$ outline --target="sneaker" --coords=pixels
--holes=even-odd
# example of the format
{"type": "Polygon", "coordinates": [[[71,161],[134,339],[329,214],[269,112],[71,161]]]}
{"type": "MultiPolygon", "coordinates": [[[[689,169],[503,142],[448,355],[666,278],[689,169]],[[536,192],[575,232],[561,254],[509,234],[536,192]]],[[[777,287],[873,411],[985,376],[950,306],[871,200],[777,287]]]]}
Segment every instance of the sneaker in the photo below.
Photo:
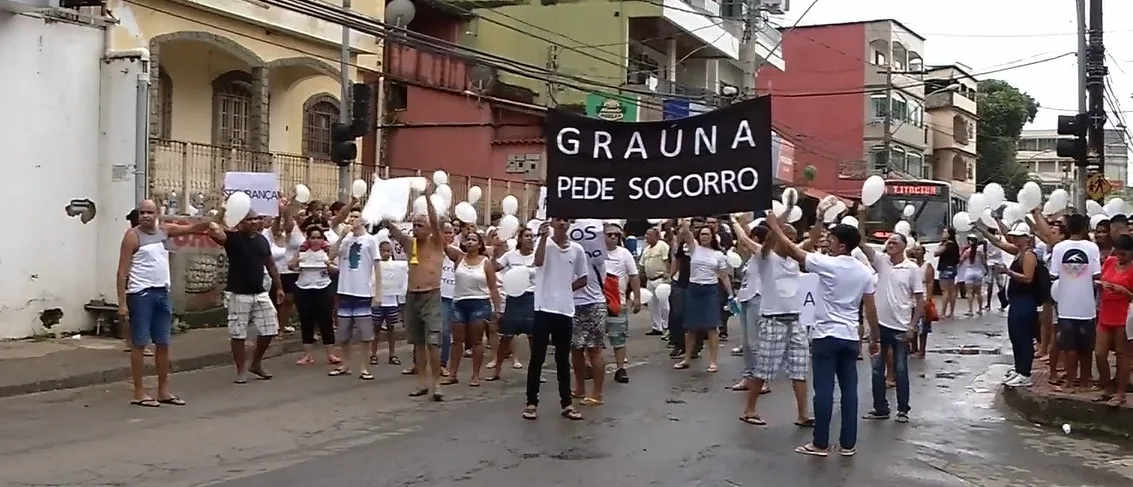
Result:
{"type": "Polygon", "coordinates": [[[1020,375],[1015,372],[1015,371],[1011,370],[1001,383],[1006,384],[1007,384],[1013,381],[1020,375]]]}
{"type": "Polygon", "coordinates": [[[838,451],[841,456],[846,457],[851,457],[856,455],[856,448],[848,448],[839,447],[838,451]]]}
{"type": "Polygon", "coordinates": [[[862,419],[871,420],[878,420],[889,419],[890,415],[888,412],[884,413],[879,412],[875,411],[870,411],[862,416],[862,419]]]}
{"type": "Polygon", "coordinates": [[[1005,384],[1005,386],[1010,387],[1029,387],[1033,385],[1033,381],[1030,377],[1021,374],[1017,374],[1013,379],[1005,384]]]}
{"type": "Polygon", "coordinates": [[[614,381],[620,383],[624,384],[629,382],[627,371],[624,368],[620,368],[615,371],[614,376],[614,381]]]}
{"type": "Polygon", "coordinates": [[[652,329],[646,333],[646,336],[660,336],[664,333],[660,330],[652,329]]]}
{"type": "Polygon", "coordinates": [[[906,412],[898,412],[895,417],[895,421],[898,423],[908,423],[909,421],[908,413],[906,412]]]}
{"type": "Polygon", "coordinates": [[[731,356],[743,356],[744,350],[742,346],[741,346],[733,348],[730,352],[731,356]]]}

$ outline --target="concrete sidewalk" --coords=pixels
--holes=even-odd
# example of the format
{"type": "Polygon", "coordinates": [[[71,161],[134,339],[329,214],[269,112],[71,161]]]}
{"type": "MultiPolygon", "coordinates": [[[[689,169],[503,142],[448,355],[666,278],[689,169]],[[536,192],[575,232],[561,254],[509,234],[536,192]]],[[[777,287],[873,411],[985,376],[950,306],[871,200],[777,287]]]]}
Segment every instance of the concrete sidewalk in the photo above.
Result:
{"type": "Polygon", "coordinates": [[[1128,438],[1133,437],[1133,405],[1127,403],[1119,407],[1111,407],[1097,400],[1101,393],[1094,391],[1084,391],[1071,394],[1055,391],[1048,381],[1048,370],[1045,364],[1036,361],[1032,376],[1035,383],[1031,388],[1021,388],[1003,387],[1003,396],[1006,404],[1028,421],[1046,426],[1060,428],[1064,425],[1070,425],[1072,430],[1128,438]]]}
{"type": "MultiPolygon", "coordinates": [[[[54,390],[76,388],[122,381],[130,378],[129,354],[124,351],[124,341],[90,336],[75,338],[0,342],[0,394],[0,398],[54,390]]],[[[232,363],[226,328],[202,328],[175,335],[171,349],[172,371],[179,372],[232,363]]],[[[297,333],[285,335],[274,342],[267,355],[271,357],[302,350],[297,333]]],[[[148,374],[153,374],[153,358],[146,357],[148,374]]]]}

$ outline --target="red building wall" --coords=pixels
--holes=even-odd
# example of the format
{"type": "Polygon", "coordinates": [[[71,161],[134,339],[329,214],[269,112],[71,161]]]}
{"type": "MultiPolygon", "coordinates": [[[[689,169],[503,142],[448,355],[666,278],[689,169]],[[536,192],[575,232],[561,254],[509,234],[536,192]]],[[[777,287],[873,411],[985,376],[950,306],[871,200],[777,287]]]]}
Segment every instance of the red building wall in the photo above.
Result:
{"type": "Polygon", "coordinates": [[[772,67],[761,68],[757,75],[756,84],[760,93],[770,93],[772,97],[773,126],[786,139],[795,144],[794,161],[796,175],[809,164],[819,170],[812,187],[840,196],[857,198],[860,194],[861,181],[839,179],[838,162],[862,161],[865,157],[863,134],[865,115],[864,101],[866,34],[863,23],[813,27],[801,27],[785,32],[782,47],[787,68],[785,72],[772,67]],[[853,94],[817,96],[789,96],[795,94],[853,92],[853,94]]]}

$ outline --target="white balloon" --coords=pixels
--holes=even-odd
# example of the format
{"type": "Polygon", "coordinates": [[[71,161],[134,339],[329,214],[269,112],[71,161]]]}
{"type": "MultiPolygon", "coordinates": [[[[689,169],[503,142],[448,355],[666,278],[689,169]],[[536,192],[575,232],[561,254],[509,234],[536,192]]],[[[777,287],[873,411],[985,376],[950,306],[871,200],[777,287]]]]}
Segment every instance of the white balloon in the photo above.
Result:
{"type": "Polygon", "coordinates": [[[424,195],[419,195],[414,201],[412,207],[412,211],[414,215],[424,215],[427,213],[426,200],[424,195]]]}
{"type": "Polygon", "coordinates": [[[855,217],[851,216],[847,216],[842,219],[840,223],[844,225],[850,225],[848,226],[858,227],[859,221],[855,217]]]}
{"type": "Polygon", "coordinates": [[[1040,206],[1041,202],[1041,192],[1036,194],[1035,192],[1030,191],[1025,187],[1019,190],[1017,197],[1018,204],[1022,213],[1025,214],[1040,206]]]}
{"type": "Polygon", "coordinates": [[[798,199],[798,191],[794,188],[785,188],[781,196],[781,202],[785,205],[789,207],[793,206],[797,203],[798,199]]]}
{"type": "Polygon", "coordinates": [[[519,204],[518,200],[515,196],[511,195],[506,195],[501,201],[501,209],[505,215],[514,215],[517,213],[519,204]]]}
{"type": "Polygon", "coordinates": [[[1060,280],[1054,280],[1051,285],[1050,296],[1053,300],[1057,301],[1059,285],[1060,280]]]}
{"type": "Polygon", "coordinates": [[[902,213],[904,217],[909,218],[913,217],[916,211],[914,206],[910,204],[904,207],[902,213]]]}
{"type": "Polygon", "coordinates": [[[379,230],[375,236],[378,243],[386,242],[390,241],[390,233],[388,229],[384,228],[379,230]]]}
{"type": "Polygon", "coordinates": [[[310,189],[306,185],[302,184],[297,184],[295,187],[295,201],[302,203],[307,203],[311,200],[311,196],[310,189]]]}
{"type": "Polygon", "coordinates": [[[667,302],[670,296],[671,290],[670,284],[664,283],[657,285],[653,292],[655,297],[659,300],[663,302],[667,302]]]}
{"type": "Polygon", "coordinates": [[[986,208],[983,213],[980,217],[981,222],[983,222],[987,227],[992,228],[997,228],[996,221],[994,218],[993,213],[991,208],[986,208]]]}
{"type": "Polygon", "coordinates": [[[966,232],[971,230],[972,226],[972,222],[968,213],[966,212],[958,212],[953,217],[952,223],[955,230],[959,232],[966,232]]]}
{"type": "Polygon", "coordinates": [[[507,247],[508,245],[508,250],[514,250],[517,248],[518,242],[515,238],[510,238],[506,240],[507,247]]]}
{"type": "Polygon", "coordinates": [[[1033,193],[1037,194],[1041,196],[1042,192],[1041,187],[1037,182],[1033,181],[1027,181],[1024,185],[1022,189],[1027,191],[1033,193]]]}
{"type": "Polygon", "coordinates": [[[1106,204],[1103,209],[1106,214],[1110,216],[1116,216],[1117,214],[1121,214],[1124,208],[1120,205],[1115,205],[1112,201],[1106,204]]]}
{"type": "Polygon", "coordinates": [[[903,220],[896,223],[894,228],[894,232],[902,235],[906,237],[910,235],[911,231],[911,226],[908,221],[903,220]]]}
{"type": "Polygon", "coordinates": [[[1066,208],[1069,203],[1069,193],[1064,189],[1060,188],[1053,191],[1049,197],[1049,201],[1053,202],[1052,206],[1055,211],[1060,211],[1066,208]]]}
{"type": "Polygon", "coordinates": [[[787,216],[787,222],[794,223],[802,219],[803,215],[801,207],[796,206],[792,206],[787,216]]]}
{"type": "Polygon", "coordinates": [[[1041,212],[1045,215],[1051,215],[1057,211],[1053,209],[1054,207],[1054,201],[1048,200],[1043,206],[1041,212]]]}
{"type": "Polygon", "coordinates": [[[1005,192],[1002,186],[994,182],[986,185],[983,189],[983,193],[988,207],[993,209],[998,209],[1003,203],[1005,199],[1005,192]]]}
{"type": "Polygon", "coordinates": [[[410,184],[411,190],[418,192],[422,192],[426,189],[428,181],[425,177],[421,177],[411,177],[410,184]]]}
{"type": "Polygon", "coordinates": [[[446,184],[438,184],[435,189],[434,194],[441,196],[451,204],[453,198],[453,194],[452,190],[450,186],[446,184]]]}
{"type": "Polygon", "coordinates": [[[475,223],[477,219],[477,213],[475,208],[467,202],[459,202],[454,209],[454,214],[459,221],[466,223],[475,223]]]}
{"type": "Polygon", "coordinates": [[[828,209],[823,217],[824,222],[829,223],[834,222],[838,215],[846,211],[847,207],[843,202],[839,200],[833,206],[828,209]]]}
{"type": "Polygon", "coordinates": [[[733,268],[739,268],[742,263],[742,257],[738,253],[733,250],[729,250],[726,255],[726,261],[729,266],[733,268]]]}
{"type": "Polygon", "coordinates": [[[449,178],[446,172],[442,170],[434,171],[433,177],[433,181],[435,185],[439,186],[448,184],[449,178]]]}
{"type": "Polygon", "coordinates": [[[440,194],[433,194],[430,198],[433,207],[435,212],[439,215],[446,215],[451,204],[451,198],[446,198],[440,194]]]}
{"type": "Polygon", "coordinates": [[[870,206],[876,203],[884,193],[885,187],[884,179],[881,176],[875,175],[870,177],[863,183],[862,190],[862,203],[866,206],[870,206]]]}
{"type": "Polygon", "coordinates": [[[665,222],[666,220],[667,219],[659,218],[656,218],[652,219],[648,219],[649,224],[658,225],[665,222]]]}
{"type": "Polygon", "coordinates": [[[967,210],[969,214],[981,215],[987,206],[983,194],[979,193],[974,193],[969,197],[967,210]]]}
{"type": "Polygon", "coordinates": [[[1119,209],[1124,209],[1125,203],[1123,199],[1116,197],[1111,199],[1107,202],[1107,206],[1112,205],[1119,209]]]}
{"type": "Polygon", "coordinates": [[[776,200],[772,200],[772,207],[770,211],[778,217],[783,217],[787,210],[785,206],[780,202],[776,200]]]}
{"type": "Polygon", "coordinates": [[[642,287],[640,290],[640,296],[642,306],[647,306],[652,301],[653,295],[648,289],[642,287]]]}
{"type": "Polygon", "coordinates": [[[355,198],[359,198],[363,197],[366,193],[368,188],[367,183],[361,179],[353,181],[351,193],[355,198]]]}
{"type": "Polygon", "coordinates": [[[1086,211],[1087,215],[1092,217],[1098,215],[1105,214],[1105,211],[1101,204],[1096,201],[1092,200],[1086,200],[1086,211]]]}
{"type": "Polygon", "coordinates": [[[226,226],[230,227],[234,227],[247,217],[251,209],[251,200],[249,195],[242,191],[236,191],[229,196],[225,203],[225,213],[224,218],[226,226]]]}
{"type": "Polygon", "coordinates": [[[479,201],[482,196],[482,189],[478,186],[471,186],[468,191],[467,201],[471,204],[475,205],[479,201]]]}
{"type": "Polygon", "coordinates": [[[1004,208],[1002,214],[1002,220],[1009,226],[1014,223],[1023,218],[1023,211],[1021,207],[1018,203],[1009,201],[1004,204],[1004,208]]]}
{"type": "Polygon", "coordinates": [[[1106,215],[1102,214],[1095,214],[1090,217],[1090,228],[1095,229],[1101,221],[1108,219],[1106,215]]]}
{"type": "Polygon", "coordinates": [[[520,226],[520,221],[513,215],[506,215],[501,218],[497,227],[497,236],[501,239],[507,240],[515,236],[520,226]]]}
{"type": "Polygon", "coordinates": [[[526,267],[513,267],[502,275],[502,286],[504,291],[508,296],[515,297],[523,295],[531,284],[531,279],[532,273],[530,268],[526,267]]]}

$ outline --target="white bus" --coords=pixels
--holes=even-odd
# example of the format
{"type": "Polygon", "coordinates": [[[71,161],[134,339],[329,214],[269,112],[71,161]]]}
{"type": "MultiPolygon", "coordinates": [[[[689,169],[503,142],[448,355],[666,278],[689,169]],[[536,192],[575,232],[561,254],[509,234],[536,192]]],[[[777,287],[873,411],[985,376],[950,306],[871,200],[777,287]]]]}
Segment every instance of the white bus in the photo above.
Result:
{"type": "Polygon", "coordinates": [[[868,243],[880,247],[892,233],[897,222],[906,219],[910,222],[915,240],[926,249],[926,259],[936,267],[936,259],[933,254],[941,241],[944,230],[951,226],[952,216],[959,211],[964,211],[967,202],[959,197],[953,197],[950,185],[946,182],[931,180],[886,180],[885,185],[885,192],[881,199],[868,210],[865,225],[866,233],[864,237],[868,243]],[[914,210],[913,217],[907,218],[903,216],[904,207],[911,205],[914,210]]]}

